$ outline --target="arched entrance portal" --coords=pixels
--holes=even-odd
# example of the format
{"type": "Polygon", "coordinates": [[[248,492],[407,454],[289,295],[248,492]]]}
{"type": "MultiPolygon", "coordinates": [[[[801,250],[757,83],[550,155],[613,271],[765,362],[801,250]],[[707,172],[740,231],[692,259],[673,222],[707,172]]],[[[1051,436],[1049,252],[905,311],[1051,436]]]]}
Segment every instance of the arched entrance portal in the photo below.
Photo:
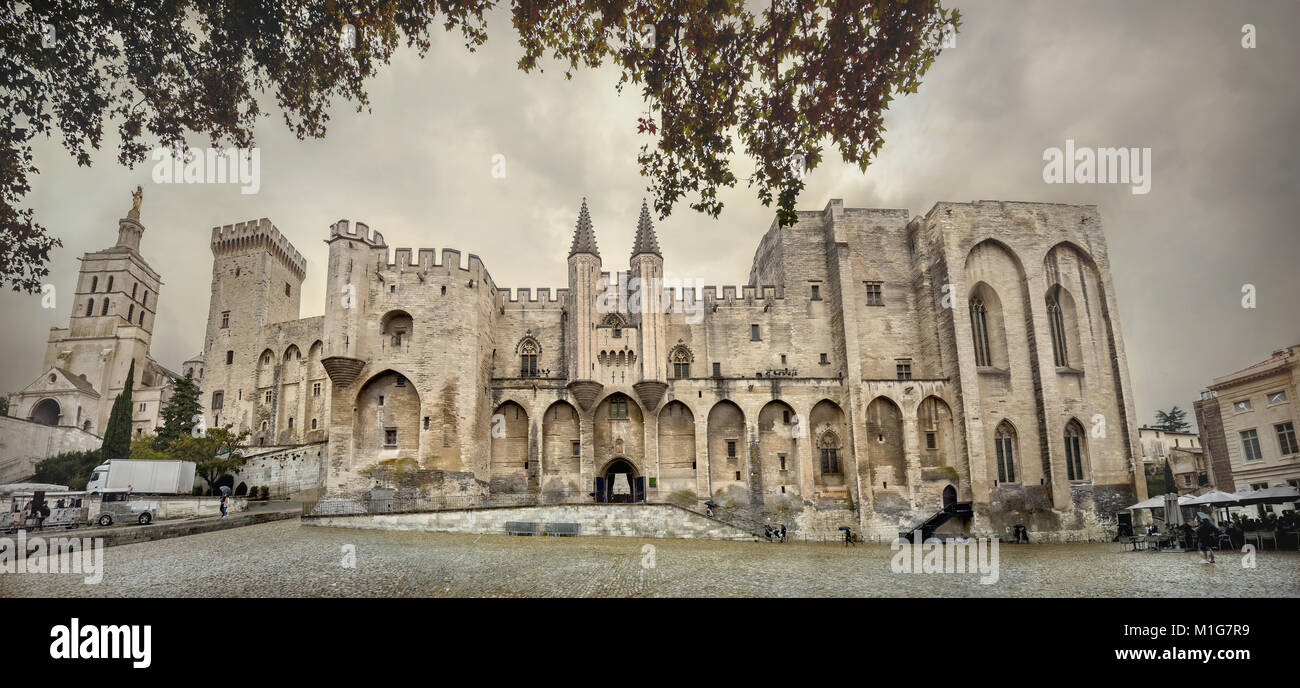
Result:
{"type": "Polygon", "coordinates": [[[61,414],[61,409],[58,403],[53,399],[48,398],[39,402],[33,409],[29,417],[31,421],[45,425],[54,426],[58,424],[61,414]]]}
{"type": "Polygon", "coordinates": [[[615,458],[608,463],[600,474],[595,479],[595,498],[598,503],[628,503],[645,501],[645,478],[638,475],[634,466],[624,458],[615,458]]]}
{"type": "Polygon", "coordinates": [[[955,488],[951,485],[947,485],[942,492],[942,504],[945,509],[957,501],[957,494],[955,488]]]}

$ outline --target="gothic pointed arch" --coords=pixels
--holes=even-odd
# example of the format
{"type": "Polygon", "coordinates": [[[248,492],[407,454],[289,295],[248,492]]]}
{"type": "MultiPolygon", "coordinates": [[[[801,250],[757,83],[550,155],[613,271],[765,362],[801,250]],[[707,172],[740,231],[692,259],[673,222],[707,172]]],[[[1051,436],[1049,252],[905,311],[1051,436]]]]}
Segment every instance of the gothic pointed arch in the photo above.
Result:
{"type": "Polygon", "coordinates": [[[679,343],[672,348],[669,353],[669,366],[672,371],[672,377],[676,379],[684,379],[690,377],[690,367],[693,362],[694,358],[693,352],[683,343],[679,343]]]}
{"type": "Polygon", "coordinates": [[[537,377],[539,373],[539,362],[542,351],[540,344],[528,329],[516,345],[516,352],[520,360],[520,377],[537,377]]]}

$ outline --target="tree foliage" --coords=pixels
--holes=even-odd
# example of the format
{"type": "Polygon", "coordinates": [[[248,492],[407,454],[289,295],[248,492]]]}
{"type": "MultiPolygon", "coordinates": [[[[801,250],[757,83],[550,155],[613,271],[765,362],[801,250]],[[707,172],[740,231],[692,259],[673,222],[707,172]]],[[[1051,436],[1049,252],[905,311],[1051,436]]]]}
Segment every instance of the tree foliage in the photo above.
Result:
{"type": "Polygon", "coordinates": [[[210,488],[215,488],[222,476],[239,471],[247,462],[246,451],[249,431],[234,433],[232,425],[228,424],[223,427],[210,429],[200,435],[187,434],[180,437],[169,445],[168,452],[175,459],[194,462],[196,466],[196,474],[207,482],[210,488]]]}
{"type": "Polygon", "coordinates": [[[1168,431],[1175,432],[1185,432],[1190,428],[1190,424],[1186,420],[1186,411],[1175,405],[1167,412],[1160,410],[1156,410],[1156,422],[1155,427],[1168,431]]]}
{"type": "MultiPolygon", "coordinates": [[[[0,38],[7,52],[0,64],[0,279],[19,291],[38,292],[51,248],[61,245],[21,204],[36,173],[31,144],[36,137],[58,135],[80,166],[91,165],[91,151],[100,149],[106,124],[117,123],[119,164],[135,166],[155,147],[170,148],[187,138],[206,137],[215,148],[253,147],[253,128],[269,95],[286,125],[299,139],[324,137],[329,108],[337,98],[368,109],[364,80],[376,75],[403,43],[423,57],[430,46],[433,27],[457,34],[471,52],[487,40],[486,14],[502,3],[495,0],[179,0],[151,3],[109,0],[84,3],[36,0],[20,8],[14,0],[0,0],[0,38]],[[345,41],[344,25],[354,28],[356,41],[345,41]]],[[[933,0],[774,0],[752,11],[740,0],[513,0],[510,13],[523,53],[517,65],[524,71],[541,70],[544,58],[560,61],[567,73],[612,62],[621,72],[616,87],[637,86],[647,109],[634,125],[648,140],[637,157],[661,218],[687,195],[692,208],[716,217],[724,207],[717,193],[739,182],[730,165],[738,144],[755,165],[746,178],[764,204],[776,203],[780,224],[791,225],[803,174],[821,163],[824,142],[837,146],[843,159],[865,169],[882,144],[884,114],[895,95],[915,93],[946,37],[955,35],[961,17],[933,0]]]]}
{"type": "Polygon", "coordinates": [[[175,458],[164,449],[157,448],[157,437],[153,434],[143,433],[132,436],[129,458],[133,460],[174,460],[175,458]]]}
{"type": "Polygon", "coordinates": [[[179,437],[192,434],[197,424],[202,411],[199,399],[200,391],[196,383],[188,373],[184,378],[177,380],[173,385],[170,397],[160,412],[164,424],[153,439],[153,448],[160,451],[164,450],[179,437]]]}
{"type": "Polygon", "coordinates": [[[115,398],[105,430],[100,453],[104,461],[130,458],[132,439],[131,435],[132,423],[132,394],[134,374],[134,360],[132,360],[125,381],[123,391],[115,398]]]}
{"type": "Polygon", "coordinates": [[[101,463],[99,450],[87,450],[62,453],[42,460],[36,464],[32,482],[66,485],[72,490],[84,490],[93,469],[101,463]]]}

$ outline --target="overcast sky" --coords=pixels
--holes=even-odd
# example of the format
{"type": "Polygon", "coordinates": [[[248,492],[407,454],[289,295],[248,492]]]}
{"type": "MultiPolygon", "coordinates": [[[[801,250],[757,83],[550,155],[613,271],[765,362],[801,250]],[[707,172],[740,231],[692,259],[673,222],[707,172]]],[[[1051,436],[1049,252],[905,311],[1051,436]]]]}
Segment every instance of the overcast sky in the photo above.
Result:
{"type": "MultiPolygon", "coordinates": [[[[930,70],[919,93],[893,102],[882,152],[865,175],[830,152],[800,197],[799,209],[820,209],[833,197],[852,207],[906,208],[918,216],[939,201],[1005,200],[1097,204],[1102,214],[1140,423],[1152,423],[1155,408],[1189,407],[1210,380],[1263,359],[1278,348],[1300,342],[1300,146],[1295,128],[1300,121],[1300,3],[1290,1],[947,2],[965,15],[961,34],[930,70]],[[1047,185],[1043,180],[1043,151],[1068,139],[1089,147],[1150,147],[1154,166],[1150,194],[1136,195],[1119,185],[1047,185]],[[1257,48],[1242,48],[1242,26],[1257,26],[1257,48]],[[1244,284],[1257,288],[1257,309],[1241,307],[1244,284]]],[[[40,171],[27,202],[65,246],[54,252],[51,279],[61,295],[72,295],[81,254],[111,246],[135,185],[144,185],[142,254],[163,277],[152,356],[172,369],[202,349],[212,258],[207,244],[211,227],[268,216],[309,261],[301,315],[322,314],[327,230],[339,218],[365,221],[395,247],[457,248],[481,256],[499,287],[565,287],[567,250],[580,199],[587,196],[606,268],[626,265],[644,187],[635,158],[644,139],[634,132],[640,97],[615,92],[616,71],[581,72],[567,82],[558,68],[525,76],[514,67],[520,51],[506,15],[495,16],[487,45],[470,55],[456,35],[439,34],[425,60],[405,51],[369,85],[373,112],[357,114],[345,103],[333,109],[327,138],[299,143],[274,113],[256,129],[263,162],[260,193],[242,196],[235,185],[152,185],[149,162],[131,171],[115,165],[117,140],[109,135],[92,168],[79,168],[54,139],[35,148],[40,171]],[[506,156],[506,179],[492,178],[492,155],[506,156]]],[[[774,215],[742,187],[722,195],[727,207],[717,221],[682,206],[657,228],[668,272],[720,285],[745,283],[756,245],[774,215]]],[[[43,311],[39,298],[6,293],[0,296],[2,391],[18,390],[39,376],[48,328],[66,326],[71,302],[43,311]]]]}

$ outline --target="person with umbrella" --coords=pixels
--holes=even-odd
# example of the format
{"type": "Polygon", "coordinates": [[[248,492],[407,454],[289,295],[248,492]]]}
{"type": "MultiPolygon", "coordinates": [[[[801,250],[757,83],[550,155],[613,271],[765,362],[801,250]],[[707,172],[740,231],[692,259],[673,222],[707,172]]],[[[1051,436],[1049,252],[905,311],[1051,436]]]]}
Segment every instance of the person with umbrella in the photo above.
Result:
{"type": "Polygon", "coordinates": [[[706,516],[710,518],[714,517],[714,507],[717,505],[711,500],[705,501],[706,511],[706,516]]]}
{"type": "Polygon", "coordinates": [[[844,541],[846,547],[850,545],[854,544],[853,539],[851,528],[847,526],[842,526],[838,529],[844,532],[844,541]]]}
{"type": "Polygon", "coordinates": [[[1217,529],[1207,515],[1201,512],[1197,512],[1197,525],[1196,529],[1198,548],[1202,556],[1202,564],[1211,564],[1215,563],[1215,558],[1213,552],[1214,541],[1217,535],[1217,529]]]}
{"type": "Polygon", "coordinates": [[[226,518],[228,511],[228,501],[231,491],[229,487],[225,485],[220,486],[221,497],[220,504],[221,518],[226,518]]]}

